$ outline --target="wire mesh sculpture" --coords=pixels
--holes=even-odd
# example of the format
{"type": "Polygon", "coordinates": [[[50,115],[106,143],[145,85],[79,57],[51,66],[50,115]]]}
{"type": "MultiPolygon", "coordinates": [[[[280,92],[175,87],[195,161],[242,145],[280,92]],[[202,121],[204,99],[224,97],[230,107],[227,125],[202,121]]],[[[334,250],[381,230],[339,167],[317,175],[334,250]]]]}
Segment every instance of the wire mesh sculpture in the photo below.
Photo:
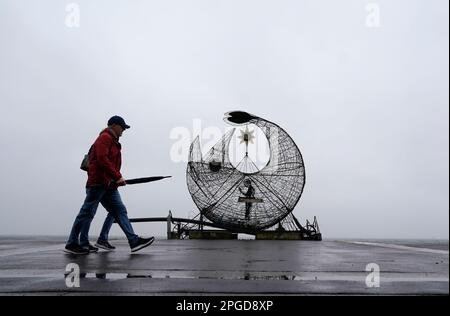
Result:
{"type": "Polygon", "coordinates": [[[202,216],[230,231],[244,233],[254,233],[265,229],[278,223],[291,213],[301,197],[305,182],[305,172],[303,160],[300,150],[290,136],[280,127],[274,123],[246,112],[234,111],[225,114],[225,122],[235,126],[246,126],[246,130],[241,132],[241,138],[246,146],[246,154],[235,167],[230,160],[230,152],[229,147],[236,128],[230,130],[202,157],[199,136],[194,140],[190,147],[187,171],[187,183],[189,191],[202,216]],[[270,155],[268,162],[262,169],[258,168],[248,155],[248,144],[253,141],[253,136],[248,129],[249,124],[255,125],[262,130],[269,143],[270,155]]]}

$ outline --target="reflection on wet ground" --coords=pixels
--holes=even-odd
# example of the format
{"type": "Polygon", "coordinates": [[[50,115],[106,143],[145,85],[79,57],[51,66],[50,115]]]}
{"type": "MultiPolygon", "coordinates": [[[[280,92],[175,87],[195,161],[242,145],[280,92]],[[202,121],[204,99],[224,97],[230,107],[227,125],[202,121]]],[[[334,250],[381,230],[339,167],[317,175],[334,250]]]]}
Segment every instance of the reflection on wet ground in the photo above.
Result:
{"type": "Polygon", "coordinates": [[[0,293],[39,293],[44,292],[73,293],[160,293],[242,293],[335,294],[339,293],[366,294],[448,294],[449,268],[448,241],[410,241],[394,242],[385,240],[307,241],[271,241],[243,240],[220,241],[198,240],[157,240],[151,247],[132,255],[125,240],[113,240],[118,250],[113,252],[101,252],[84,256],[63,254],[64,238],[12,238],[0,237],[0,293]],[[78,265],[82,282],[81,289],[68,289],[65,284],[66,267],[72,264],[78,265]],[[382,287],[368,289],[366,285],[368,264],[379,265],[382,287]]]}

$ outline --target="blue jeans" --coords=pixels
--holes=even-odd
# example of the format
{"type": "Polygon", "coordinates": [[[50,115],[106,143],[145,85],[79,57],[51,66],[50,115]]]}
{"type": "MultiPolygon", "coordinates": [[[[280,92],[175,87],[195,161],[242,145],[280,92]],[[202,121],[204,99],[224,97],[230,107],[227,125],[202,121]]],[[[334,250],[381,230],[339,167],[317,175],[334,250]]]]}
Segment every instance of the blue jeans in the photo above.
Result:
{"type": "Polygon", "coordinates": [[[115,220],[113,216],[108,211],[108,213],[107,217],[106,217],[100,234],[98,240],[101,241],[108,241],[108,238],[109,232],[115,220]]]}
{"type": "Polygon", "coordinates": [[[134,232],[128,217],[126,208],[121,199],[119,192],[116,188],[108,188],[104,186],[95,186],[86,188],[86,198],[76,218],[71,231],[67,245],[79,245],[82,247],[88,247],[89,243],[89,238],[88,236],[91,223],[96,213],[99,203],[108,211],[108,215],[103,226],[101,234],[99,239],[105,238],[107,239],[109,231],[115,219],[126,236],[130,245],[136,244],[138,237],[134,232]]]}

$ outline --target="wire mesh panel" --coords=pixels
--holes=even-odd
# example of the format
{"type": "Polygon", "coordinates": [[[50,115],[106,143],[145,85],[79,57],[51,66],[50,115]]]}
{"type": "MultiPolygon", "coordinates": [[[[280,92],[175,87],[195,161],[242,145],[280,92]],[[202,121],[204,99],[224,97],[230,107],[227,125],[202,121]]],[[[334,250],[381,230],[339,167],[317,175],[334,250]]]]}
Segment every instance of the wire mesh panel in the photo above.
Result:
{"type": "MultiPolygon", "coordinates": [[[[270,158],[266,165],[260,169],[256,166],[247,153],[235,167],[231,162],[229,156],[229,150],[230,142],[235,132],[235,128],[229,131],[202,157],[199,136],[194,140],[190,147],[187,171],[187,185],[194,202],[203,216],[229,230],[239,232],[256,232],[275,225],[291,213],[301,197],[305,182],[305,171],[302,156],[297,146],[290,136],[280,127],[274,123],[245,112],[236,111],[227,113],[224,118],[227,123],[238,126],[253,124],[263,131],[268,141],[270,150],[270,158]]],[[[249,139],[244,139],[247,146],[249,139]]]]}

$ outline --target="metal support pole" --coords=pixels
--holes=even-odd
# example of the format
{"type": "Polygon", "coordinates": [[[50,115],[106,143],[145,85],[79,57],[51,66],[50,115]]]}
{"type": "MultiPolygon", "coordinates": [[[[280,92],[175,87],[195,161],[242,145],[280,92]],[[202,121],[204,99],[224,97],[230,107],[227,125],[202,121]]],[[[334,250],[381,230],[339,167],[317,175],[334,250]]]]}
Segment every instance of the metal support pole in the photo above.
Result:
{"type": "Polygon", "coordinates": [[[170,210],[169,209],[169,213],[167,219],[167,238],[168,240],[171,239],[172,235],[171,237],[171,228],[172,218],[172,214],[170,210]]]}

